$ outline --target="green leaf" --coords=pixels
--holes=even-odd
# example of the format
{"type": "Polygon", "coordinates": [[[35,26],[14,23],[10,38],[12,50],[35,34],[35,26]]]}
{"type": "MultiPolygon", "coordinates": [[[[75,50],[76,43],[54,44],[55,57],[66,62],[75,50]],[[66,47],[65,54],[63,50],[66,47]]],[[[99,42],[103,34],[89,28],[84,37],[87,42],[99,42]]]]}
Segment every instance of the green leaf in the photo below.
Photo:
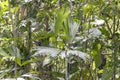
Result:
{"type": "Polygon", "coordinates": [[[93,49],[94,49],[92,52],[93,57],[95,62],[95,67],[97,68],[101,65],[102,61],[101,58],[100,49],[101,45],[98,43],[100,41],[96,40],[99,41],[97,42],[93,45],[93,49]]]}
{"type": "Polygon", "coordinates": [[[112,75],[112,69],[105,69],[103,70],[102,79],[100,80],[110,80],[110,79],[112,75]]]}
{"type": "Polygon", "coordinates": [[[89,14],[89,12],[96,6],[94,6],[90,4],[85,5],[87,6],[83,6],[84,15],[85,14],[89,14]]]}
{"type": "Polygon", "coordinates": [[[55,32],[56,33],[60,32],[59,31],[62,27],[61,28],[62,24],[68,16],[70,14],[70,10],[68,10],[70,9],[66,10],[63,8],[59,10],[58,9],[57,14],[54,28],[55,32]]]}
{"type": "Polygon", "coordinates": [[[54,35],[53,32],[49,31],[51,32],[44,31],[40,31],[32,33],[32,37],[33,35],[32,40],[36,40],[45,39],[54,35]]]}
{"type": "Polygon", "coordinates": [[[23,66],[32,62],[35,62],[32,60],[33,61],[30,60],[26,60],[28,61],[25,61],[22,63],[22,67],[23,66]]]}
{"type": "Polygon", "coordinates": [[[92,51],[93,56],[95,63],[95,67],[98,68],[100,66],[102,62],[100,53],[94,50],[95,51],[92,51]]]}
{"type": "Polygon", "coordinates": [[[52,71],[53,72],[50,72],[53,76],[58,77],[59,77],[63,78],[65,74],[64,73],[52,71]]]}
{"type": "Polygon", "coordinates": [[[5,57],[9,56],[9,54],[7,54],[1,47],[0,49],[0,55],[4,56],[5,57]]]}
{"type": "Polygon", "coordinates": [[[63,28],[65,36],[64,37],[65,40],[68,40],[70,36],[69,26],[68,23],[69,23],[67,19],[64,21],[64,23],[63,28]]]}
{"type": "Polygon", "coordinates": [[[105,30],[107,29],[103,27],[99,29],[102,33],[104,35],[107,37],[109,37],[109,35],[110,35],[108,30],[105,30]]]}
{"type": "Polygon", "coordinates": [[[21,59],[20,58],[16,58],[15,61],[19,66],[22,66],[21,61],[21,59]]]}
{"type": "Polygon", "coordinates": [[[6,50],[10,53],[8,54],[12,54],[10,55],[16,57],[20,58],[21,57],[20,52],[20,50],[16,47],[12,45],[13,46],[9,46],[6,50]]]}

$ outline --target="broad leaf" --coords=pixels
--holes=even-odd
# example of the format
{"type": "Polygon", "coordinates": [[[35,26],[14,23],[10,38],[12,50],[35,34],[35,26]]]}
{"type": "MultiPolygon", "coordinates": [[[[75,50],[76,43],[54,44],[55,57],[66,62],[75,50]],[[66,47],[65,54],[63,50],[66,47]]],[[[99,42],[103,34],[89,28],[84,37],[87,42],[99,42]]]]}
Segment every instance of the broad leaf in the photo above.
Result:
{"type": "Polygon", "coordinates": [[[102,62],[100,53],[94,50],[93,52],[92,52],[95,63],[95,67],[98,68],[101,64],[102,62]]]}
{"type": "Polygon", "coordinates": [[[35,52],[34,56],[44,55],[42,56],[49,55],[52,57],[58,56],[56,55],[62,51],[56,48],[44,47],[38,47],[36,53],[35,52]]]}
{"type": "MultiPolygon", "coordinates": [[[[3,79],[6,80],[16,80],[15,78],[5,78],[7,79],[3,79]]],[[[26,80],[23,78],[17,78],[17,80],[22,80],[26,80]]]]}
{"type": "MultiPolygon", "coordinates": [[[[86,61],[87,59],[87,54],[83,52],[75,50],[68,50],[67,52],[67,56],[74,55],[79,57],[86,61]]],[[[65,52],[66,51],[62,51],[61,53],[61,57],[64,58],[66,57],[65,52]]]]}
{"type": "Polygon", "coordinates": [[[72,42],[73,40],[74,39],[79,27],[79,24],[75,22],[71,22],[67,23],[69,24],[69,29],[70,33],[69,31],[70,37],[69,41],[72,42]]]}
{"type": "Polygon", "coordinates": [[[99,42],[97,39],[93,46],[94,51],[93,49],[92,53],[95,63],[95,67],[98,68],[101,64],[102,62],[100,50],[101,44],[97,43],[99,42]]]}
{"type": "Polygon", "coordinates": [[[20,77],[24,77],[33,79],[37,80],[41,80],[41,79],[30,73],[25,73],[27,74],[24,74],[20,77]]]}
{"type": "Polygon", "coordinates": [[[87,34],[88,38],[100,38],[98,37],[102,34],[101,31],[97,28],[92,28],[88,30],[88,36],[87,34]]]}
{"type": "MultiPolygon", "coordinates": [[[[63,58],[67,57],[65,55],[65,51],[62,51],[56,48],[42,47],[38,47],[37,51],[34,55],[34,56],[41,55],[45,56],[46,55],[50,55],[52,57],[58,56],[56,55],[60,53],[62,58],[63,58]]],[[[68,50],[67,53],[68,57],[70,55],[74,55],[79,57],[83,59],[84,60],[88,59],[87,58],[87,54],[83,52],[75,50],[68,50]]]]}
{"type": "Polygon", "coordinates": [[[95,22],[90,23],[93,24],[97,26],[103,25],[105,21],[103,20],[97,20],[96,18],[95,22]]]}

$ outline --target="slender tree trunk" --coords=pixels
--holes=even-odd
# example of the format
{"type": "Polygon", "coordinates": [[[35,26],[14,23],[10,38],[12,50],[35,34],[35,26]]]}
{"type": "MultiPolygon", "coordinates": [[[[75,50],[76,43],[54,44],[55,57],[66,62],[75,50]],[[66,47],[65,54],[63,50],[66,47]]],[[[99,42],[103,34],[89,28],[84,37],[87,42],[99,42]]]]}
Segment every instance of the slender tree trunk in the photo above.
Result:
{"type": "MultiPolygon", "coordinates": [[[[12,28],[13,37],[14,41],[13,40],[13,44],[16,48],[16,32],[13,19],[13,15],[12,17],[13,13],[11,11],[11,7],[10,0],[8,0],[8,4],[9,16],[10,20],[11,18],[10,23],[12,25],[11,29],[12,28]]],[[[14,73],[15,75],[15,79],[17,80],[17,63],[15,63],[15,69],[14,73]]],[[[17,54],[15,54],[15,62],[17,59],[17,54]]],[[[15,51],[16,51],[16,50],[15,49],[15,51]]]]}
{"type": "MultiPolygon", "coordinates": [[[[26,59],[24,60],[29,60],[30,53],[31,49],[32,42],[31,41],[31,23],[32,22],[28,21],[26,26],[27,26],[28,35],[27,40],[27,52],[25,56],[26,59]]],[[[25,69],[26,69],[26,72],[29,72],[30,66],[31,65],[27,65],[25,69]]]]}

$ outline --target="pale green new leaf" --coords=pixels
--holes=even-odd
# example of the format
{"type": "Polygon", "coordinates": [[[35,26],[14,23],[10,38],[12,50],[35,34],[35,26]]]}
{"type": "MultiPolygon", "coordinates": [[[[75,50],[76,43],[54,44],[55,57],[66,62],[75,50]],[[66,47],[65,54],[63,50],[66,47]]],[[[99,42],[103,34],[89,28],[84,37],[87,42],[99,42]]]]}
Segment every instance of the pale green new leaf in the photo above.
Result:
{"type": "Polygon", "coordinates": [[[22,61],[22,66],[26,65],[32,62],[35,62],[32,60],[28,60],[23,62],[22,61]]]}
{"type": "Polygon", "coordinates": [[[94,50],[93,53],[93,57],[95,61],[95,66],[98,67],[100,66],[102,62],[100,53],[98,53],[98,52],[94,50]]]}
{"type": "Polygon", "coordinates": [[[63,8],[59,10],[58,9],[57,14],[54,28],[56,34],[57,33],[58,33],[61,28],[62,24],[66,18],[67,18],[70,13],[70,10],[66,10],[63,8]]]}
{"type": "Polygon", "coordinates": [[[21,61],[21,59],[20,58],[16,58],[15,61],[19,66],[22,66],[21,61]]]}

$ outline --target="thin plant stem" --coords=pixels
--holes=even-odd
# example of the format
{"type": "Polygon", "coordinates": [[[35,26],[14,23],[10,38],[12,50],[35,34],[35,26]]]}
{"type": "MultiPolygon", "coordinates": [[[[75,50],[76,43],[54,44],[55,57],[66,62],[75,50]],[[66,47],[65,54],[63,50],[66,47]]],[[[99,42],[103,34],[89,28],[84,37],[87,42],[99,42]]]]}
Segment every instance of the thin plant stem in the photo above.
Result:
{"type": "Polygon", "coordinates": [[[62,0],[59,0],[59,3],[61,9],[62,7],[62,0]]]}
{"type": "Polygon", "coordinates": [[[66,57],[65,58],[66,62],[65,66],[66,65],[65,78],[65,80],[69,80],[68,73],[68,61],[67,50],[65,52],[66,57]]]}
{"type": "Polygon", "coordinates": [[[72,18],[72,1],[70,0],[70,11],[71,9],[70,15],[72,18]]]}
{"type": "Polygon", "coordinates": [[[113,52],[113,61],[114,59],[113,64],[114,62],[113,67],[113,80],[116,80],[116,76],[115,78],[116,74],[116,47],[114,47],[113,52]]]}
{"type": "MultiPolygon", "coordinates": [[[[8,4],[9,16],[11,20],[12,29],[13,35],[14,40],[13,45],[16,46],[16,34],[15,36],[16,32],[15,27],[14,28],[14,23],[11,11],[11,7],[10,0],[8,0],[8,4]]],[[[17,80],[17,63],[15,63],[15,73],[14,71],[15,79],[17,80]]],[[[15,62],[17,59],[17,54],[15,54],[15,62]]]]}
{"type": "MultiPolygon", "coordinates": [[[[117,62],[116,58],[117,48],[116,41],[116,37],[115,32],[116,34],[116,25],[118,28],[118,24],[115,22],[117,22],[116,19],[116,15],[114,15],[113,20],[113,39],[112,37],[113,41],[113,61],[114,59],[113,66],[113,80],[116,80],[116,60],[117,62]]],[[[117,8],[118,4],[118,2],[117,0],[115,7],[116,9],[116,13],[118,10],[118,6],[117,8]]]]}
{"type": "Polygon", "coordinates": [[[116,76],[115,78],[116,72],[116,44],[115,46],[116,42],[116,38],[115,40],[116,37],[115,32],[115,28],[116,24],[114,23],[116,23],[116,19],[114,15],[113,22],[113,39],[112,37],[113,41],[113,80],[116,80],[116,76]]]}

